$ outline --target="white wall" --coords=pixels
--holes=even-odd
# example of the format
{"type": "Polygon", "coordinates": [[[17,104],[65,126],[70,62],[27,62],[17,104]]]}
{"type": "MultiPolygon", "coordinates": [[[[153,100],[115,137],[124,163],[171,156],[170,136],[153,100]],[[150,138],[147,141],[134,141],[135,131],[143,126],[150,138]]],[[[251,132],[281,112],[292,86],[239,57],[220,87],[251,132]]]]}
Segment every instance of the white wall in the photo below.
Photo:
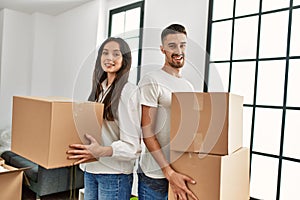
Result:
{"type": "Polygon", "coordinates": [[[52,70],[53,66],[54,54],[55,30],[54,17],[52,16],[36,13],[32,16],[33,24],[33,53],[32,60],[31,83],[31,90],[30,95],[37,96],[50,96],[52,93],[52,78],[53,74],[52,70]]]}
{"type": "Polygon", "coordinates": [[[3,9],[1,10],[0,11],[0,95],[1,93],[1,69],[2,55],[1,57],[2,53],[2,51],[3,45],[2,47],[3,35],[3,25],[4,13],[4,9],[3,9]]]}
{"type": "Polygon", "coordinates": [[[137,2],[142,1],[140,0],[106,0],[107,2],[107,9],[110,10],[118,8],[124,6],[137,2]]]}
{"type": "Polygon", "coordinates": [[[4,9],[3,12],[2,50],[1,55],[1,81],[0,85],[1,89],[0,100],[0,128],[10,126],[11,122],[12,98],[13,95],[30,95],[31,79],[32,49],[32,42],[33,38],[32,31],[32,21],[31,15],[25,14],[20,12],[4,9]]]}
{"type": "Polygon", "coordinates": [[[206,36],[207,30],[208,0],[190,0],[185,2],[180,0],[145,0],[144,33],[142,67],[142,75],[155,68],[161,68],[164,62],[164,58],[159,49],[160,43],[160,34],[162,29],[173,23],[180,23],[186,27],[188,35],[188,43],[186,57],[186,63],[183,69],[183,74],[187,79],[191,81],[195,88],[202,91],[203,87],[204,73],[205,58],[206,36]]]}
{"type": "Polygon", "coordinates": [[[90,89],[93,66],[93,64],[89,66],[90,71],[87,75],[87,81],[76,85],[81,88],[81,90],[75,87],[78,73],[84,68],[86,63],[93,63],[94,55],[97,44],[98,16],[99,18],[99,1],[94,1],[64,13],[56,17],[55,21],[56,27],[56,40],[54,57],[53,76],[52,78],[53,82],[53,86],[52,90],[54,95],[57,96],[73,97],[74,95],[78,98],[82,98],[87,99],[88,94],[90,89]],[[82,94],[82,90],[88,90],[82,94]],[[92,60],[87,60],[88,58],[92,58],[92,60]]]}
{"type": "Polygon", "coordinates": [[[32,14],[26,14],[21,12],[5,9],[0,12],[0,20],[1,30],[0,39],[2,43],[1,47],[0,62],[0,129],[11,126],[12,112],[12,96],[17,95],[60,96],[86,99],[90,91],[92,72],[94,66],[95,52],[98,41],[103,39],[104,36],[98,28],[103,26],[103,22],[99,23],[103,17],[99,10],[103,10],[101,0],[95,0],[57,16],[50,16],[38,13],[32,14]],[[76,86],[78,73],[81,77],[82,82],[76,86]]]}

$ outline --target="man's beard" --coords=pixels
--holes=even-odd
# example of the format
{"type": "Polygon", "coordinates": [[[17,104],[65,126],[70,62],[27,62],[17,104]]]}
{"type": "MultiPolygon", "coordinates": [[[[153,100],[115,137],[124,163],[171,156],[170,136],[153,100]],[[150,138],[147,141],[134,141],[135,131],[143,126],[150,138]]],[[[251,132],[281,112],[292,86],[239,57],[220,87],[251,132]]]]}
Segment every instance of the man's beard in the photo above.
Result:
{"type": "Polygon", "coordinates": [[[182,68],[184,64],[185,59],[185,55],[183,54],[172,54],[171,57],[172,58],[171,61],[168,61],[169,65],[174,68],[182,68]],[[174,58],[173,57],[175,56],[182,56],[182,62],[178,63],[175,62],[174,64],[173,59],[177,60],[174,58]]]}

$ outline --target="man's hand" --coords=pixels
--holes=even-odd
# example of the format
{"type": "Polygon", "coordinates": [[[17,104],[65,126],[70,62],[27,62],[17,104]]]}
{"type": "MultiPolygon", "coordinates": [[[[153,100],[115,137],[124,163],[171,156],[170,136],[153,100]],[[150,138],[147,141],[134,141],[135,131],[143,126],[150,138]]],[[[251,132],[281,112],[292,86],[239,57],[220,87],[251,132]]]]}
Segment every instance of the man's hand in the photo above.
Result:
{"type": "Polygon", "coordinates": [[[191,199],[195,200],[199,200],[198,199],[188,188],[186,184],[187,183],[196,184],[196,182],[194,180],[187,176],[179,173],[177,172],[169,166],[166,167],[162,169],[164,173],[170,184],[172,190],[174,194],[174,198],[180,200],[187,200],[188,195],[191,199]]]}
{"type": "Polygon", "coordinates": [[[112,147],[108,146],[107,147],[99,145],[99,144],[96,140],[96,139],[91,136],[87,134],[85,136],[90,142],[90,144],[89,145],[77,144],[71,144],[69,147],[73,149],[67,151],[67,154],[73,154],[71,155],[66,157],[69,159],[80,159],[74,163],[75,165],[78,164],[94,160],[100,158],[98,157],[111,156],[112,154],[112,147]]]}

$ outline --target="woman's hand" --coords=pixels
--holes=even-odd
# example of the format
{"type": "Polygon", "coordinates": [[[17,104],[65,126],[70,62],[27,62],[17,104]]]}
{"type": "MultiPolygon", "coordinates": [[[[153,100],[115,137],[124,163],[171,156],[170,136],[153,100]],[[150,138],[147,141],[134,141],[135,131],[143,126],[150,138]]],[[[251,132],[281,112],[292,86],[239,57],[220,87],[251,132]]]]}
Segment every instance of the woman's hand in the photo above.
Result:
{"type": "Polygon", "coordinates": [[[73,148],[67,151],[67,154],[73,154],[66,157],[69,159],[77,159],[79,160],[74,163],[76,165],[82,163],[89,161],[90,161],[100,158],[98,157],[111,156],[113,152],[112,147],[108,146],[101,146],[96,140],[96,139],[91,136],[87,134],[85,134],[85,136],[90,142],[90,144],[89,145],[77,144],[72,144],[68,147],[73,148]]]}

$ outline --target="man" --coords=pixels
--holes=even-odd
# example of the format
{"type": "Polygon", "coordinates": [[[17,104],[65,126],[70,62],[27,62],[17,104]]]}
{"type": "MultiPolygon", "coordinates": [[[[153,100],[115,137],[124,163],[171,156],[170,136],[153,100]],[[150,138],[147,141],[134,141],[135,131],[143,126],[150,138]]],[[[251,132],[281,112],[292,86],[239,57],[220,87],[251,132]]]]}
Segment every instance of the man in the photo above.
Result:
{"type": "Polygon", "coordinates": [[[168,183],[170,183],[175,199],[181,199],[186,200],[188,195],[190,199],[198,199],[187,187],[186,182],[197,184],[194,180],[189,177],[177,172],[171,167],[169,162],[170,126],[170,112],[172,92],[194,91],[192,85],[185,79],[181,77],[181,71],[185,61],[185,53],[187,41],[187,34],[184,26],[177,24],[172,24],[163,30],[161,34],[161,40],[162,44],[160,47],[161,51],[165,56],[165,63],[161,69],[150,72],[143,77],[139,83],[141,93],[142,115],[142,121],[143,139],[145,146],[142,152],[139,164],[139,175],[138,192],[139,200],[162,200],[168,199],[168,183]]]}

